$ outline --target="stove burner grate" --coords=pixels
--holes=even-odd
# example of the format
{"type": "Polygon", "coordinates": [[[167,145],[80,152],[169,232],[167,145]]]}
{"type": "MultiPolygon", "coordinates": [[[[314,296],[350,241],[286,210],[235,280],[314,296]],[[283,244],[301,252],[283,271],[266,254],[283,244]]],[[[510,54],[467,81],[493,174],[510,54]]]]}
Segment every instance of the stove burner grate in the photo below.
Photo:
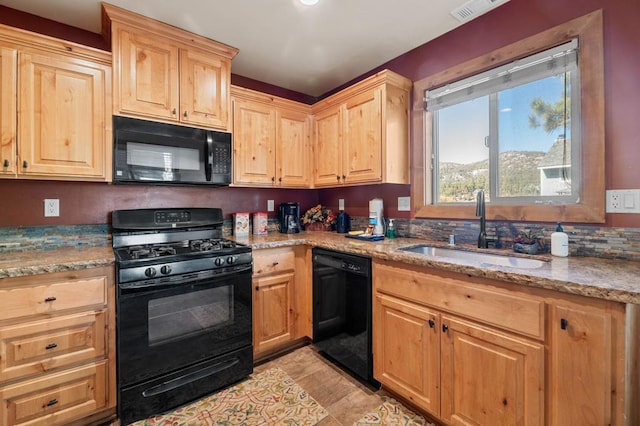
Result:
{"type": "Polygon", "coordinates": [[[174,247],[167,245],[160,245],[156,246],[133,246],[128,249],[128,253],[132,259],[144,259],[165,256],[172,255],[176,255],[176,250],[174,247]]]}

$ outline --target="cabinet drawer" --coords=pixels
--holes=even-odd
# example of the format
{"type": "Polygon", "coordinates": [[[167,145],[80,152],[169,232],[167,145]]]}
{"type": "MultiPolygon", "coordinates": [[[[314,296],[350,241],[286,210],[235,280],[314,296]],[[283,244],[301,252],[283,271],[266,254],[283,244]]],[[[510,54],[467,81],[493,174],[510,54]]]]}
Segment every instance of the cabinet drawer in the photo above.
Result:
{"type": "Polygon", "coordinates": [[[12,326],[0,327],[0,382],[44,372],[78,362],[89,360],[105,356],[105,344],[106,310],[96,311],[24,323],[12,326]]]}
{"type": "Polygon", "coordinates": [[[63,310],[87,306],[106,305],[107,297],[107,277],[97,277],[96,278],[57,282],[18,288],[0,290],[0,320],[15,318],[32,315],[56,313],[63,310]]]}
{"type": "Polygon", "coordinates": [[[266,274],[288,270],[293,270],[295,265],[295,255],[293,249],[289,247],[285,248],[272,249],[253,251],[253,271],[254,275],[266,274]]]}
{"type": "Polygon", "coordinates": [[[540,339],[544,339],[544,301],[526,293],[522,295],[485,284],[475,284],[458,279],[452,274],[434,274],[387,265],[374,264],[373,278],[376,291],[435,307],[445,311],[457,314],[519,333],[540,339]]]}
{"type": "Polygon", "coordinates": [[[8,426],[19,425],[27,425],[31,426],[42,425],[62,425],[106,407],[106,373],[107,369],[106,360],[98,363],[81,367],[55,374],[45,375],[40,378],[0,388],[0,397],[2,403],[0,407],[0,424],[8,426]]]}

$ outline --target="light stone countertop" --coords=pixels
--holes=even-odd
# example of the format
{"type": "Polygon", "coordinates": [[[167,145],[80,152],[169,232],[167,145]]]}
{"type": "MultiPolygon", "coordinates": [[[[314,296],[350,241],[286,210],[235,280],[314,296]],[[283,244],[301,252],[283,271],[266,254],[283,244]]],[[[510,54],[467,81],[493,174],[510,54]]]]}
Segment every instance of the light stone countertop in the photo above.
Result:
{"type": "Polygon", "coordinates": [[[449,248],[446,243],[421,239],[407,238],[387,239],[378,242],[362,241],[347,238],[342,234],[323,232],[303,232],[298,234],[271,233],[266,236],[252,236],[235,239],[252,246],[254,250],[302,244],[369,256],[375,259],[396,261],[470,275],[505,281],[530,287],[546,289],[626,303],[640,304],[640,262],[589,257],[555,257],[548,255],[527,256],[515,253],[507,249],[498,250],[492,249],[479,250],[471,245],[456,245],[456,249],[521,257],[528,257],[543,260],[544,266],[534,269],[525,269],[487,264],[465,260],[436,258],[397,250],[402,247],[426,243],[433,246],[449,248]]]}
{"type": "MultiPolygon", "coordinates": [[[[479,263],[465,260],[436,258],[398,250],[403,247],[424,243],[434,246],[447,247],[446,243],[422,239],[402,238],[377,242],[361,241],[347,238],[342,234],[323,232],[304,232],[297,234],[283,234],[272,232],[265,236],[235,237],[238,242],[249,244],[254,250],[306,244],[312,246],[368,256],[377,259],[396,261],[475,276],[495,279],[531,287],[548,289],[568,293],[627,303],[640,304],[640,262],[586,257],[576,257],[560,258],[547,255],[539,255],[533,257],[545,261],[542,267],[535,269],[523,269],[479,263]]],[[[0,253],[0,278],[13,277],[74,270],[111,265],[115,263],[112,248],[108,246],[76,248],[62,248],[54,250],[32,250],[0,253]]],[[[481,252],[527,257],[507,250],[496,250],[488,249],[481,252]]],[[[479,251],[474,246],[458,245],[459,250],[479,251]]]]}

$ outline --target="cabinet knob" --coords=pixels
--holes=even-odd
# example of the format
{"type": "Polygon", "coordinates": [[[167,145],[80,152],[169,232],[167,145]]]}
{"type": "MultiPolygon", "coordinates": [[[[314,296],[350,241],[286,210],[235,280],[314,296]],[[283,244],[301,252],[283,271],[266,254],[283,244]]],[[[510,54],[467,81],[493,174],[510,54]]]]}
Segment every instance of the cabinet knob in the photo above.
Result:
{"type": "Polygon", "coordinates": [[[561,318],[560,322],[560,326],[562,330],[566,330],[568,326],[568,320],[561,318]]]}
{"type": "Polygon", "coordinates": [[[174,115],[178,114],[177,113],[177,112],[176,108],[173,108],[172,113],[174,115]]]}
{"type": "Polygon", "coordinates": [[[338,175],[336,175],[337,180],[339,183],[340,179],[340,176],[338,175]]]}
{"type": "Polygon", "coordinates": [[[186,119],[188,116],[188,112],[186,111],[184,111],[183,115],[186,119]]]}
{"type": "Polygon", "coordinates": [[[442,331],[446,333],[448,331],[449,327],[448,325],[444,324],[442,326],[442,331]]]}
{"type": "Polygon", "coordinates": [[[282,181],[282,177],[279,177],[278,181],[281,183],[282,181]]]}
{"type": "Polygon", "coordinates": [[[342,175],[342,180],[345,181],[346,181],[346,175],[342,175]]]}
{"type": "Polygon", "coordinates": [[[51,343],[49,344],[44,348],[47,350],[53,349],[57,347],[58,345],[55,343],[51,343]]]}
{"type": "Polygon", "coordinates": [[[56,300],[58,299],[55,297],[48,297],[43,301],[48,302],[52,302],[56,300]]]}
{"type": "Polygon", "coordinates": [[[23,162],[23,168],[27,168],[28,167],[28,163],[25,159],[23,162]]]}
{"type": "Polygon", "coordinates": [[[434,328],[435,326],[435,321],[433,319],[429,319],[428,323],[430,328],[434,328]]]}
{"type": "Polygon", "coordinates": [[[271,181],[274,182],[275,182],[275,176],[272,176],[271,181]]]}
{"type": "Polygon", "coordinates": [[[9,167],[9,160],[7,159],[6,158],[3,162],[3,167],[9,167]]]}
{"type": "Polygon", "coordinates": [[[273,268],[274,267],[278,265],[280,263],[276,261],[272,263],[273,268]]]}

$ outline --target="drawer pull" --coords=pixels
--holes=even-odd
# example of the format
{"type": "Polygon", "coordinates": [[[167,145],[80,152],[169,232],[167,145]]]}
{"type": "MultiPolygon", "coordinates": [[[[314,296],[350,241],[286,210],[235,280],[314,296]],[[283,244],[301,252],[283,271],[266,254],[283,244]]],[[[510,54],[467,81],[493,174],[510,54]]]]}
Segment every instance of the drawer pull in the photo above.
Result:
{"type": "Polygon", "coordinates": [[[43,301],[48,302],[52,302],[57,300],[57,298],[55,297],[48,297],[43,301]]]}
{"type": "Polygon", "coordinates": [[[276,261],[277,262],[273,262],[272,265],[274,267],[278,265],[280,263],[276,261]]]}
{"type": "Polygon", "coordinates": [[[435,326],[435,321],[433,319],[429,319],[428,323],[430,328],[434,328],[435,326]]]}
{"type": "Polygon", "coordinates": [[[49,401],[48,401],[46,405],[48,407],[52,406],[58,403],[58,400],[57,399],[53,399],[49,401]]]}
{"type": "Polygon", "coordinates": [[[51,343],[49,344],[44,348],[47,350],[53,349],[57,347],[58,345],[55,343],[51,343]]]}
{"type": "Polygon", "coordinates": [[[560,323],[561,328],[562,330],[566,330],[568,326],[568,320],[561,318],[560,323]]]}

